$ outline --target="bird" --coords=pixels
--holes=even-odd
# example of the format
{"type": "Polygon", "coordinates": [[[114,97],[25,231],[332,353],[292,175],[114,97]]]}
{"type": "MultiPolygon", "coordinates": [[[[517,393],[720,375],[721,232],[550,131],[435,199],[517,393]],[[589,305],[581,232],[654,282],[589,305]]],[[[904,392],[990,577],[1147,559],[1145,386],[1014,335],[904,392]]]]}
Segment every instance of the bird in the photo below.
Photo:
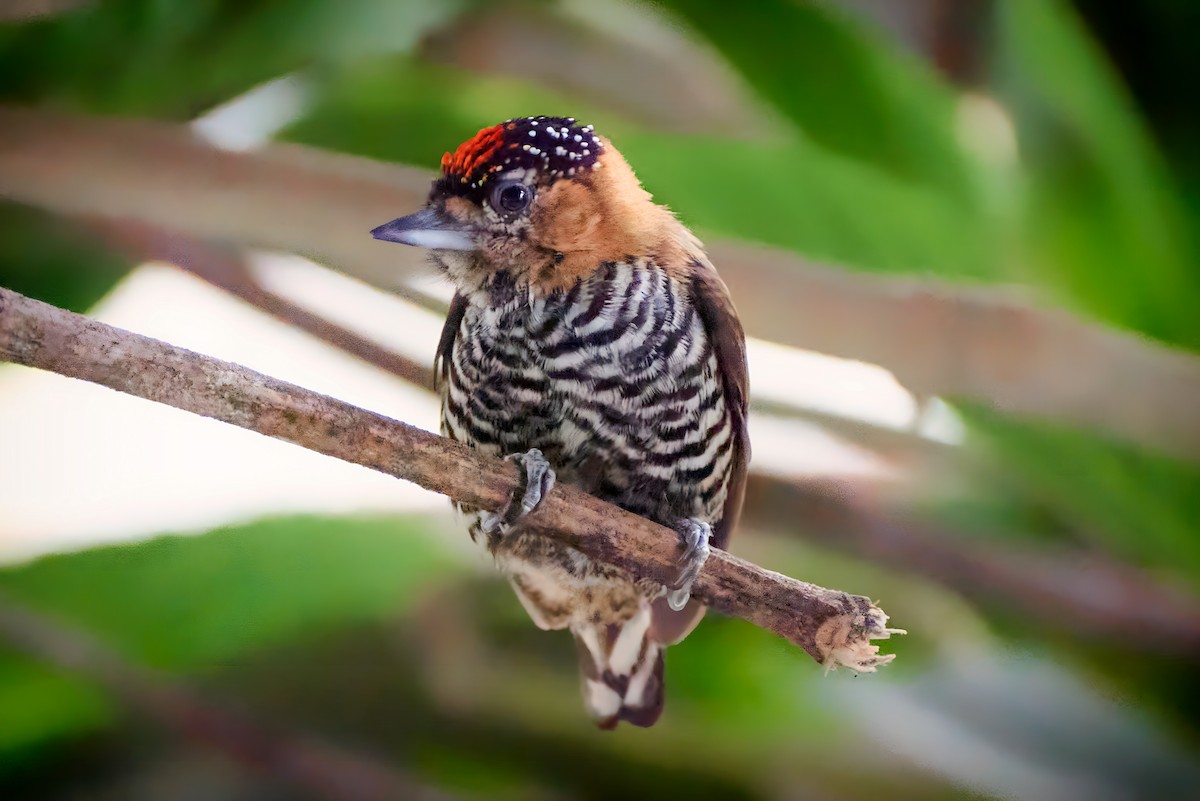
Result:
{"type": "Polygon", "coordinates": [[[485,545],[535,624],[545,630],[568,629],[576,640],[585,707],[600,729],[614,729],[621,721],[646,728],[658,721],[664,706],[664,650],[693,631],[706,609],[689,591],[712,548],[725,549],[742,507],[750,449],[747,430],[748,374],[744,333],[729,292],[698,240],[669,209],[656,203],[610,140],[573,117],[536,116],[512,119],[483,129],[444,157],[424,208],[373,229],[375,239],[426,248],[430,259],[456,289],[434,358],[443,435],[520,466],[524,482],[499,513],[461,507],[472,539],[485,545]],[[667,587],[600,562],[555,539],[522,530],[521,518],[533,512],[557,481],[567,483],[678,532],[680,553],[677,579],[667,587]]]}

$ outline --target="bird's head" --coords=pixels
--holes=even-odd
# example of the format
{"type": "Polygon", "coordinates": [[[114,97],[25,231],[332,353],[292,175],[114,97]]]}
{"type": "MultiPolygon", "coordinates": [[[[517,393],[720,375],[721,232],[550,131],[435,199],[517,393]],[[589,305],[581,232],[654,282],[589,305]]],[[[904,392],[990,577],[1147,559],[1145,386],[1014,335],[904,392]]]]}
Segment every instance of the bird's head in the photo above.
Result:
{"type": "Polygon", "coordinates": [[[515,119],[484,129],[441,159],[442,174],[434,181],[427,205],[420,211],[384,224],[371,232],[376,239],[429,248],[434,260],[462,290],[486,287],[494,276],[503,272],[520,284],[547,291],[565,288],[606,262],[623,260],[631,256],[665,256],[663,250],[680,246],[679,225],[669,211],[653,202],[621,155],[589,125],[580,125],[575,119],[543,116],[515,119]]]}

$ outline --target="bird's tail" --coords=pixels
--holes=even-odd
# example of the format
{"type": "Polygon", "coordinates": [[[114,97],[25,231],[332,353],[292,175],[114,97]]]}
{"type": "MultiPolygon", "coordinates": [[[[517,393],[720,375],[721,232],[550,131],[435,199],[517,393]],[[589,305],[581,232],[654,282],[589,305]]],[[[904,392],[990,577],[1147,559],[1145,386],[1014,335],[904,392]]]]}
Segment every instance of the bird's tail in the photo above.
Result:
{"type": "Polygon", "coordinates": [[[644,605],[633,617],[623,623],[588,623],[572,626],[579,653],[583,695],[588,712],[601,729],[612,729],[622,720],[641,727],[649,727],[657,721],[662,712],[664,700],[663,667],[663,646],[650,635],[651,614],[649,605],[644,605]]]}

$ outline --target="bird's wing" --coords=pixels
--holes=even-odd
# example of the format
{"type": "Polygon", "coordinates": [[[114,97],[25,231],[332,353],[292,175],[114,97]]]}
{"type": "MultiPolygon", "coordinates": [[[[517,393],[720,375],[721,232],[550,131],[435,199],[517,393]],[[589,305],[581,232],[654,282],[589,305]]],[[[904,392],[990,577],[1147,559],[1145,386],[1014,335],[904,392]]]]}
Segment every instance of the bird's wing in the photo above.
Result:
{"type": "Polygon", "coordinates": [[[454,343],[468,304],[467,300],[463,295],[456,293],[453,298],[441,333],[434,361],[434,377],[435,389],[442,390],[448,378],[454,343]]]}
{"type": "MultiPolygon", "coordinates": [[[[744,498],[750,450],[747,422],[749,395],[749,383],[744,332],[727,287],[714,268],[705,258],[695,258],[691,281],[692,300],[703,322],[706,334],[715,352],[733,437],[733,457],[726,500],[721,520],[713,527],[711,545],[724,549],[739,518],[744,498]]],[[[660,643],[671,644],[682,640],[698,624],[706,608],[693,597],[682,610],[673,611],[662,596],[652,602],[651,636],[660,643]]]]}
{"type": "Polygon", "coordinates": [[[712,265],[705,260],[698,260],[692,279],[693,300],[704,324],[705,330],[716,355],[726,405],[734,438],[732,464],[728,492],[721,522],[714,526],[712,544],[724,549],[739,518],[744,497],[750,450],[747,422],[749,395],[749,381],[744,332],[727,287],[712,265]]]}

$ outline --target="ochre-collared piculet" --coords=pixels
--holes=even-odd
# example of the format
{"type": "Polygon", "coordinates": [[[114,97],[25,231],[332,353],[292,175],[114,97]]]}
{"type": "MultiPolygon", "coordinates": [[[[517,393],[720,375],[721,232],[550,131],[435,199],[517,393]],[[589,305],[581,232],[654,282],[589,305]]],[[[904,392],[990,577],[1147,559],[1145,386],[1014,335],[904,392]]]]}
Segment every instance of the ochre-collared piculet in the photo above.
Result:
{"type": "Polygon", "coordinates": [[[487,127],[443,158],[425,208],[374,229],[375,238],[428,248],[432,260],[457,288],[436,353],[443,434],[486,453],[519,462],[526,480],[508,508],[497,514],[464,508],[472,538],[486,545],[534,622],[543,629],[569,629],[577,642],[586,708],[602,729],[622,721],[650,727],[663,709],[663,651],[695,628],[705,608],[688,593],[711,547],[725,548],[742,506],[749,451],[747,428],[748,375],[743,331],[727,289],[696,238],[668,209],[655,203],[612,143],[570,117],[526,117],[487,127]],[[571,546],[522,530],[521,520],[558,480],[678,531],[681,551],[678,580],[667,587],[591,559],[571,546]]]}

